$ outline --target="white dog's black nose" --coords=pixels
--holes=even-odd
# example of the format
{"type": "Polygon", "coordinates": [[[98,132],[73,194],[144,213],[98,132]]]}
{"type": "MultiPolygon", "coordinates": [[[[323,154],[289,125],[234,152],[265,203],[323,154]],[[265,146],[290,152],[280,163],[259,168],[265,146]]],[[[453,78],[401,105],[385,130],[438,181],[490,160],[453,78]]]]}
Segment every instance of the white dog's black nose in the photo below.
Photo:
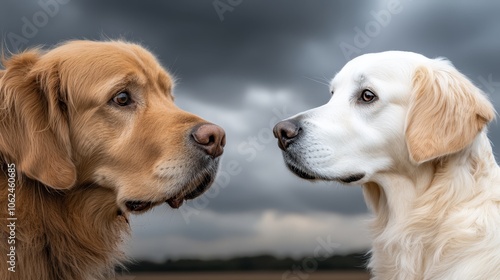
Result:
{"type": "Polygon", "coordinates": [[[274,130],[273,128],[274,135],[278,140],[278,145],[282,150],[286,150],[291,143],[296,139],[302,130],[298,124],[298,121],[291,119],[293,120],[288,120],[282,121],[275,125],[274,130]]]}
{"type": "Polygon", "coordinates": [[[214,158],[216,158],[222,155],[225,144],[225,134],[224,130],[220,127],[216,125],[212,124],[204,124],[197,127],[192,131],[192,136],[196,144],[203,149],[206,153],[214,158]]]}

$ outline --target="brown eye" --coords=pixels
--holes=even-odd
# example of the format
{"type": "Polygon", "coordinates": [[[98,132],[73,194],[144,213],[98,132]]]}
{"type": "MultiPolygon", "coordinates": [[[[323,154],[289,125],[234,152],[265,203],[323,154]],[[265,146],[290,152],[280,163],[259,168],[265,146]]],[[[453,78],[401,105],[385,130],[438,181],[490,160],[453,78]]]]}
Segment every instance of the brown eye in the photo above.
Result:
{"type": "Polygon", "coordinates": [[[112,101],[118,105],[121,106],[126,106],[132,103],[132,100],[129,93],[127,92],[121,92],[114,96],[112,100],[112,101]]]}
{"type": "Polygon", "coordinates": [[[371,91],[366,89],[366,90],[363,91],[359,99],[359,101],[361,101],[365,103],[370,103],[374,101],[378,97],[371,91]]]}

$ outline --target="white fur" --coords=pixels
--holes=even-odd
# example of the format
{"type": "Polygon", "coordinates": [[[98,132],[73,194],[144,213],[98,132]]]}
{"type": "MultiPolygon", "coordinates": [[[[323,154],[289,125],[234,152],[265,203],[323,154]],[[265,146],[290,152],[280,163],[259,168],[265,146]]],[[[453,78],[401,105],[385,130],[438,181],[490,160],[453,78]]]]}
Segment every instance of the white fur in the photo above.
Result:
{"type": "MultiPolygon", "coordinates": [[[[361,56],[351,61],[336,75],[331,84],[333,95],[328,103],[290,118],[297,120],[302,129],[301,134],[284,152],[286,161],[310,176],[322,180],[339,180],[354,174],[366,174],[362,179],[351,184],[362,184],[366,200],[375,215],[372,225],[373,241],[372,255],[369,266],[375,279],[500,279],[500,170],[494,158],[484,125],[492,119],[494,114],[491,104],[480,91],[476,88],[445,59],[429,59],[421,55],[407,52],[385,52],[361,56]],[[463,137],[464,147],[456,148],[450,146],[448,152],[435,153],[435,157],[416,160],[419,154],[408,145],[410,110],[420,110],[415,105],[415,74],[417,69],[422,67],[437,75],[430,80],[441,86],[439,94],[448,95],[443,108],[455,108],[451,115],[455,120],[444,120],[437,117],[421,122],[415,120],[421,130],[429,129],[431,134],[450,133],[464,126],[471,126],[464,112],[476,105],[478,113],[470,116],[471,123],[478,127],[464,128],[473,133],[470,141],[461,135],[452,135],[452,139],[463,137]],[[379,97],[372,104],[365,104],[357,100],[364,89],[370,89],[379,97]],[[464,89],[475,104],[461,101],[455,97],[454,86],[464,89]],[[440,127],[442,123],[447,123],[448,127],[440,127]]],[[[430,143],[428,149],[435,149],[430,143]]]]}

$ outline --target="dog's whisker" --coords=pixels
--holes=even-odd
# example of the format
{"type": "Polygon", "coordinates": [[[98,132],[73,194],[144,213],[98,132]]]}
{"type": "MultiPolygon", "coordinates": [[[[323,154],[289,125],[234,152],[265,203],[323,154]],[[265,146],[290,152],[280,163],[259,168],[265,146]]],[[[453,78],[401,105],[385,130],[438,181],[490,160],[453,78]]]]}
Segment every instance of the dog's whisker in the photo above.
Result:
{"type": "Polygon", "coordinates": [[[324,81],[319,80],[311,77],[306,76],[302,76],[305,78],[314,82],[324,85],[328,87],[330,87],[330,84],[324,81]]]}

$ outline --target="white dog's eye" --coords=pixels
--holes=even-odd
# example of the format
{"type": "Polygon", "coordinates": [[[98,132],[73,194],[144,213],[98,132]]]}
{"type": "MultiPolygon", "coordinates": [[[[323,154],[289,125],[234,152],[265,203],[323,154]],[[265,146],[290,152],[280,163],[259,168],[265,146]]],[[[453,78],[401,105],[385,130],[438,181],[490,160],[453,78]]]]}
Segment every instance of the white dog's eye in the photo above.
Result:
{"type": "Polygon", "coordinates": [[[333,89],[332,91],[331,89],[331,95],[335,94],[334,93],[333,89]]]}
{"type": "Polygon", "coordinates": [[[359,101],[366,103],[370,103],[377,99],[377,96],[371,91],[367,89],[364,89],[359,99],[359,101]]]}

